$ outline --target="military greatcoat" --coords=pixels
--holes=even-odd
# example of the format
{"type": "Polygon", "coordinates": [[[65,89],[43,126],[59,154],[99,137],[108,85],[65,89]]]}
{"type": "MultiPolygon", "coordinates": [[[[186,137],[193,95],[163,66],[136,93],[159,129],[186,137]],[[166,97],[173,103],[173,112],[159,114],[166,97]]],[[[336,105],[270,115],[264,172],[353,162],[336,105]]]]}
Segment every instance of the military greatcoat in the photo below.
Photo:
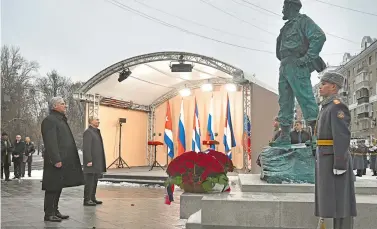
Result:
{"type": "Polygon", "coordinates": [[[334,96],[324,100],[322,104],[322,108],[319,115],[317,127],[317,139],[320,140],[333,140],[333,145],[324,146],[320,145],[318,141],[316,156],[316,171],[315,194],[315,214],[317,217],[330,218],[344,218],[357,215],[356,207],[355,190],[354,184],[355,178],[353,171],[351,156],[349,150],[351,135],[349,129],[351,118],[348,107],[334,96]],[[334,175],[334,169],[339,170],[346,170],[346,172],[340,175],[334,175]]]}
{"type": "Polygon", "coordinates": [[[362,170],[366,168],[364,155],[366,155],[368,151],[368,149],[365,145],[359,144],[357,147],[357,148],[354,153],[353,162],[353,169],[360,170],[362,170]]]}

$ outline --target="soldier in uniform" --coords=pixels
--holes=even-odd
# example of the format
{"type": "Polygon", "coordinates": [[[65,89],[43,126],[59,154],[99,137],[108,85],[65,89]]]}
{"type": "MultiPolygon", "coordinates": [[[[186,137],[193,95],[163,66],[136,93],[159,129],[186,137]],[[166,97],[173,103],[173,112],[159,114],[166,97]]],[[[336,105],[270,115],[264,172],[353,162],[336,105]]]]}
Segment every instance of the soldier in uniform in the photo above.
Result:
{"type": "Polygon", "coordinates": [[[315,70],[319,72],[323,71],[327,66],[319,55],[326,40],[326,36],[322,30],[311,18],[304,14],[299,13],[302,5],[300,0],[285,0],[283,8],[283,20],[288,20],[280,31],[280,33],[277,39],[276,54],[277,58],[281,61],[279,72],[279,102],[280,110],[278,116],[281,128],[281,132],[280,136],[272,145],[282,145],[291,144],[290,133],[294,115],[294,98],[296,97],[301,108],[305,119],[312,132],[314,129],[318,112],[318,107],[312,90],[312,86],[310,78],[311,73],[315,70]]]}
{"type": "Polygon", "coordinates": [[[337,98],[338,91],[343,85],[343,76],[337,73],[329,72],[324,74],[321,79],[320,94],[324,99],[321,104],[322,106],[318,119],[317,134],[316,171],[315,194],[315,216],[323,218],[333,218],[333,229],[353,229],[353,217],[357,215],[356,205],[353,168],[349,150],[351,135],[349,128],[351,118],[349,110],[347,106],[337,98]]]}
{"type": "Polygon", "coordinates": [[[356,176],[361,177],[363,176],[363,172],[366,167],[365,168],[365,164],[364,155],[367,153],[368,149],[362,142],[359,142],[357,146],[356,145],[356,150],[354,154],[353,163],[353,168],[357,170],[357,172],[356,176]]]}
{"type": "Polygon", "coordinates": [[[369,152],[370,154],[370,169],[371,169],[373,174],[371,175],[373,176],[377,176],[377,165],[376,161],[377,157],[377,149],[376,145],[373,145],[370,150],[369,152]]]}

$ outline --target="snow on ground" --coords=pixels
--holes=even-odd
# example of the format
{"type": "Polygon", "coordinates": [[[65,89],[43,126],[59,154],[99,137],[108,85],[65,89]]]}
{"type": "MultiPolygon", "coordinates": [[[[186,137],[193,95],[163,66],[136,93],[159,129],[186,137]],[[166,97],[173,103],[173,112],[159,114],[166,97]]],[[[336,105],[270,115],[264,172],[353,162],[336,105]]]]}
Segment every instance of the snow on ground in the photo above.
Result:
{"type": "Polygon", "coordinates": [[[21,178],[24,180],[41,180],[43,175],[43,170],[32,170],[31,175],[31,177],[29,177],[28,178],[27,173],[26,171],[25,177],[21,178]]]}

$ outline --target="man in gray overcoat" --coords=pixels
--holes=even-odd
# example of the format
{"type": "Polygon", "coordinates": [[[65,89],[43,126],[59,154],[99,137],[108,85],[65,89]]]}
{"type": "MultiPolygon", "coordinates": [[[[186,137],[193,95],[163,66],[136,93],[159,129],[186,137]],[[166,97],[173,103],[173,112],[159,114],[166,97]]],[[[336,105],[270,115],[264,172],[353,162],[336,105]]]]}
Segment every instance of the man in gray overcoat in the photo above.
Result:
{"type": "Polygon", "coordinates": [[[316,169],[315,196],[315,216],[322,218],[333,218],[333,229],[353,229],[353,219],[356,215],[356,205],[354,179],[351,156],[349,150],[351,136],[349,128],[351,118],[349,110],[347,106],[337,98],[338,91],[343,85],[344,79],[342,75],[332,72],[328,72],[323,75],[319,91],[324,98],[322,102],[322,108],[318,117],[317,136],[316,169]]]}
{"type": "Polygon", "coordinates": [[[89,125],[88,129],[84,131],[83,138],[83,159],[85,182],[84,195],[84,199],[83,206],[94,206],[98,204],[102,204],[102,201],[96,200],[96,192],[98,180],[102,173],[106,172],[106,165],[104,147],[102,138],[100,130],[98,128],[100,123],[98,118],[94,117],[89,117],[89,125]]]}
{"type": "Polygon", "coordinates": [[[41,128],[42,136],[45,148],[44,155],[43,177],[42,184],[42,188],[45,192],[44,207],[45,214],[44,219],[45,221],[60,222],[64,219],[68,219],[69,216],[61,214],[58,207],[60,196],[63,188],[68,187],[80,186],[84,184],[84,179],[80,159],[78,153],[77,147],[70,128],[67,122],[67,117],[65,116],[66,108],[64,100],[60,97],[55,97],[50,100],[49,106],[50,114],[42,121],[41,128]]]}

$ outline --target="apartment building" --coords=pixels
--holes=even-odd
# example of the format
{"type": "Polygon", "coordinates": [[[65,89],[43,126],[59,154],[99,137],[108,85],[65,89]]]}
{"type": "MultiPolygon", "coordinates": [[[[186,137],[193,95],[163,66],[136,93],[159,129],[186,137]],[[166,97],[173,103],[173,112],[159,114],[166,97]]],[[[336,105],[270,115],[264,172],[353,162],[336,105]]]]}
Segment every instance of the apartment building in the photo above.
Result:
{"type": "Polygon", "coordinates": [[[344,86],[339,93],[342,97],[342,100],[347,103],[351,112],[351,129],[352,137],[359,138],[370,138],[377,137],[377,127],[376,123],[377,113],[377,39],[373,39],[368,36],[362,38],[361,47],[361,51],[359,54],[352,56],[348,53],[344,53],[342,65],[335,69],[338,72],[346,76],[344,86]]]}

